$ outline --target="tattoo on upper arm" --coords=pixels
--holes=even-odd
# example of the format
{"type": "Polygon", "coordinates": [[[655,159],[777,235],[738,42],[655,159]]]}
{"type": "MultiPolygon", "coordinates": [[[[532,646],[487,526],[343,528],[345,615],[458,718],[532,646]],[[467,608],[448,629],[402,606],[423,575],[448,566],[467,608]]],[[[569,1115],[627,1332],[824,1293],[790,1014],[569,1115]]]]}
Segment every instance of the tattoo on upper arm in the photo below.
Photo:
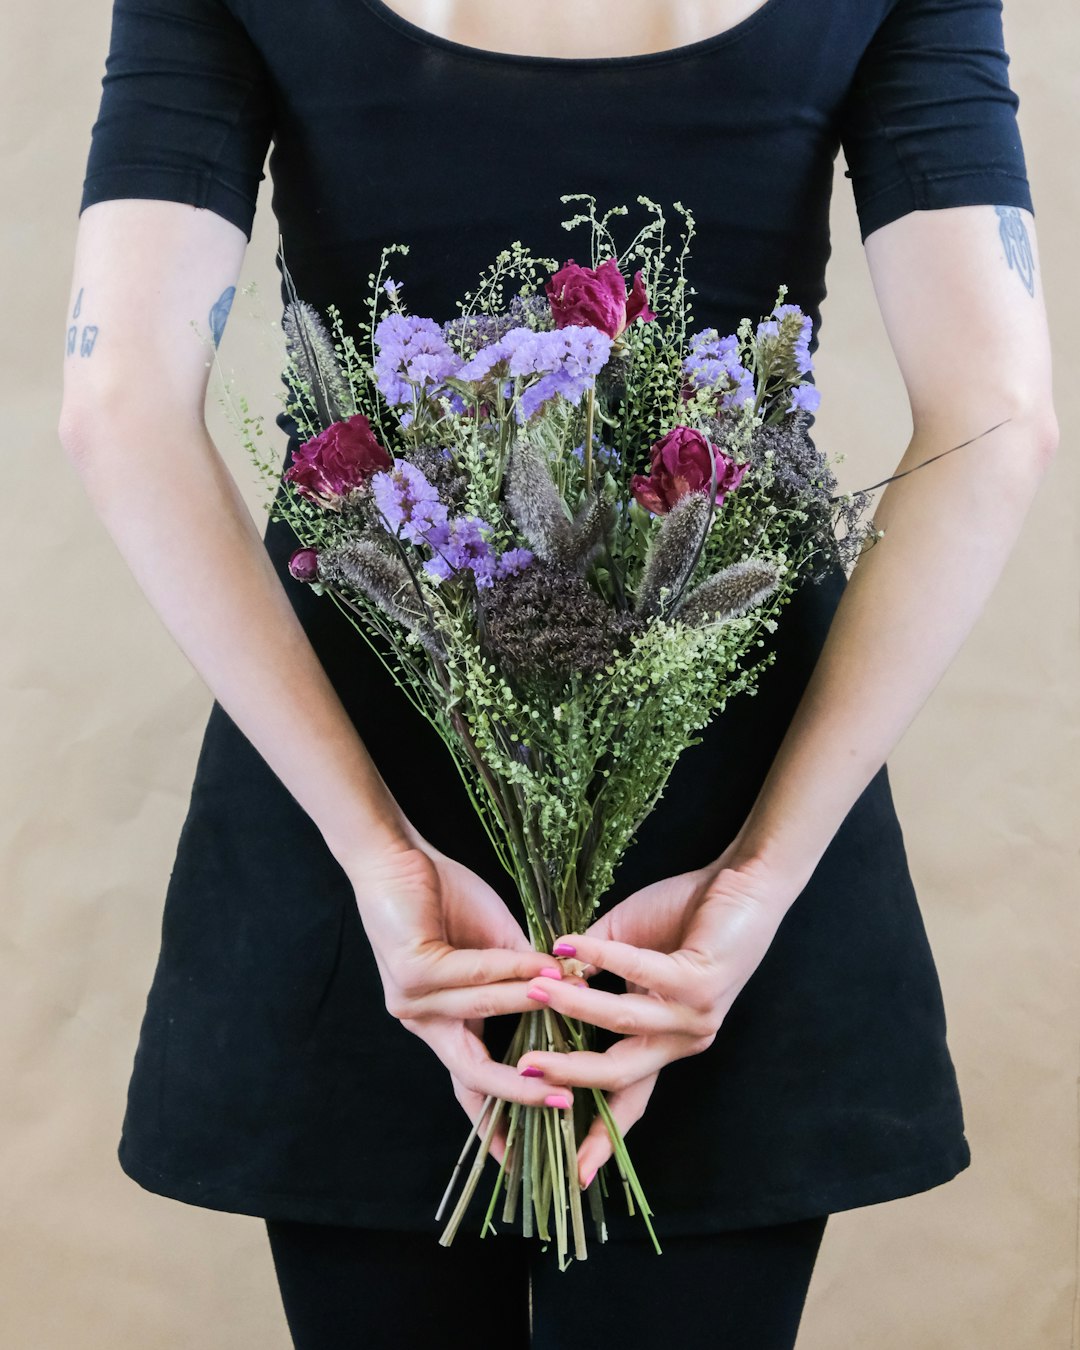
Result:
{"type": "MultiPolygon", "coordinates": [[[[66,342],[66,355],[73,355],[76,351],[77,342],[79,356],[88,357],[92,355],[94,346],[98,336],[99,330],[97,325],[85,324],[82,327],[81,341],[79,337],[79,326],[76,322],[67,327],[66,342]]],[[[72,313],[71,318],[78,319],[81,313],[84,288],[80,288],[72,313]]]]}
{"type": "MultiPolygon", "coordinates": [[[[67,326],[65,347],[67,356],[77,353],[82,357],[91,357],[99,333],[98,325],[83,324],[80,337],[80,325],[75,321],[67,326]]],[[[235,286],[230,286],[224,290],[212,307],[209,316],[212,335],[215,348],[219,346],[235,294],[235,286]]],[[[78,320],[81,314],[85,287],[80,287],[71,315],[71,320],[78,320]]]]}
{"type": "Polygon", "coordinates": [[[1034,283],[1035,267],[1032,249],[1025,223],[1018,208],[1000,205],[995,207],[999,220],[999,232],[1009,267],[1017,272],[1030,295],[1034,296],[1034,283]]]}
{"type": "Polygon", "coordinates": [[[235,294],[235,286],[230,286],[224,290],[210,310],[210,321],[212,337],[216,349],[219,345],[235,294]]]}

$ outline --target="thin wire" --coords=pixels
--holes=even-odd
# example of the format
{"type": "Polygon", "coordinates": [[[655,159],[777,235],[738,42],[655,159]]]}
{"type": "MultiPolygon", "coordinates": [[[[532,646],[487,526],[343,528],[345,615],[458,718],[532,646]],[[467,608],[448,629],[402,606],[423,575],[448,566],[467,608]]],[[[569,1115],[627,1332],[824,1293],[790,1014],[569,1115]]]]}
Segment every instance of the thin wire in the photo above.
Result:
{"type": "Polygon", "coordinates": [[[934,456],[900,473],[887,478],[869,487],[861,489],[852,494],[838,494],[831,496],[828,500],[833,503],[839,501],[844,497],[873,491],[877,488],[901,478],[950,453],[973,443],[1012,420],[1007,418],[1001,422],[972,438],[934,456]]]}

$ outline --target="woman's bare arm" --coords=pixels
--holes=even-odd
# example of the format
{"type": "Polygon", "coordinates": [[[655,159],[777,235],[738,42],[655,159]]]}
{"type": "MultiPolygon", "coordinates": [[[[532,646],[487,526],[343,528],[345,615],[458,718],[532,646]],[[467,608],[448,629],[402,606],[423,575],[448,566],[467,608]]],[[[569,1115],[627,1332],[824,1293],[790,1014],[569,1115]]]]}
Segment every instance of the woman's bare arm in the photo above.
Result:
{"type": "Polygon", "coordinates": [[[1052,392],[1051,356],[1033,220],[1026,210],[979,205],[910,213],[869,235],[864,243],[877,298],[909,395],[915,432],[895,472],[901,472],[1009,418],[997,431],[887,486],[873,515],[884,536],[860,557],[845,589],[811,679],[735,846],[736,856],[759,856],[795,882],[795,891],[808,879],[848,811],[903,734],[957,653],[996,584],[1059,442],[1052,392]]]}
{"type": "Polygon", "coordinates": [[[112,200],[92,205],[80,217],[69,317],[76,339],[66,345],[60,438],[102,522],[158,615],[219,702],[314,821],[342,865],[374,843],[408,835],[409,827],[372,761],[305,635],[267,554],[250,512],[206,428],[204,411],[211,353],[206,341],[215,305],[219,336],[230,289],[237,281],[246,245],[244,233],[219,215],[167,200],[112,200]]]}

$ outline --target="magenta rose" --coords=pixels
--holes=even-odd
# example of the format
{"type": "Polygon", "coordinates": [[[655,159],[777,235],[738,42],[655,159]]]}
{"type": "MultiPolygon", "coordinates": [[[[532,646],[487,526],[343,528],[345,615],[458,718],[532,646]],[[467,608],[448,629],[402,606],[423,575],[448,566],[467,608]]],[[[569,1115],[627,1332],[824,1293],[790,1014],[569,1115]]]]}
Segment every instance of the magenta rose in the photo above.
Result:
{"type": "Polygon", "coordinates": [[[353,489],[367,482],[377,471],[391,469],[393,461],[389,453],[377,440],[366,415],[358,414],[332,424],[321,433],[300,445],[294,452],[292,465],[285,471],[284,478],[295,486],[302,496],[331,509],[340,509],[341,499],[353,489]]]}
{"type": "Polygon", "coordinates": [[[713,444],[700,431],[678,424],[654,443],[651,449],[651,471],[649,475],[636,474],[632,476],[630,484],[632,494],[641,506],[655,514],[666,514],[684,494],[690,491],[710,492],[712,463],[715,459],[717,482],[716,506],[722,505],[726,494],[740,486],[750,462],[739,463],[713,444]]]}
{"type": "Polygon", "coordinates": [[[318,576],[318,551],[311,548],[299,548],[290,555],[288,562],[288,570],[295,579],[306,582],[310,582],[316,580],[318,576]]]}
{"type": "Polygon", "coordinates": [[[657,315],[648,308],[641,271],[635,273],[631,293],[627,295],[626,284],[615,259],[611,258],[595,269],[579,266],[571,259],[546,282],[545,287],[556,329],[571,326],[594,326],[613,340],[637,317],[644,322],[656,319],[657,315]]]}

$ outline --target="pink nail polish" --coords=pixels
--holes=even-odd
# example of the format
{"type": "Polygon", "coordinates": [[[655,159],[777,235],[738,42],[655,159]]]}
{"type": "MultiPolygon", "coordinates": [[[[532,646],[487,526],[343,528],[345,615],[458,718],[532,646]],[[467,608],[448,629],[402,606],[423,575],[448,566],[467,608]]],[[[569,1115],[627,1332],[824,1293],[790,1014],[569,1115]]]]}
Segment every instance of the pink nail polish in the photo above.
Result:
{"type": "Polygon", "coordinates": [[[571,944],[564,942],[559,942],[552,948],[552,953],[557,956],[568,957],[572,957],[576,955],[576,947],[571,944]]]}
{"type": "Polygon", "coordinates": [[[543,1070],[535,1066],[529,1065],[519,1071],[521,1076],[534,1077],[543,1077],[543,1070]]]}
{"type": "Polygon", "coordinates": [[[587,1176],[584,1182],[584,1189],[587,1189],[594,1179],[598,1169],[593,1169],[587,1176]]]}
{"type": "Polygon", "coordinates": [[[527,991],[529,997],[535,1000],[546,1004],[550,1002],[550,996],[547,992],[540,988],[532,988],[527,991]]]}
{"type": "Polygon", "coordinates": [[[562,979],[562,971],[557,967],[545,967],[540,970],[539,975],[545,977],[556,979],[562,979]]]}
{"type": "Polygon", "coordinates": [[[566,1097],[556,1094],[551,1094],[544,1098],[544,1104],[555,1108],[568,1109],[571,1104],[566,1097]]]}

